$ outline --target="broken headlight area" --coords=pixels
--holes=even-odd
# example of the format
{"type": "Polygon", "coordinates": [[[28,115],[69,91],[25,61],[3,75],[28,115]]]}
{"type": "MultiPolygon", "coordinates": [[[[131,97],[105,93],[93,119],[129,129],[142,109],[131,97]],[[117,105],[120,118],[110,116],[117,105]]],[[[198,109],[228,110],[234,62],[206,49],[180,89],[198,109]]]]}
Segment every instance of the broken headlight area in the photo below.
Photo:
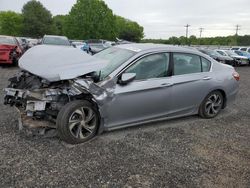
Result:
{"type": "MultiPolygon", "coordinates": [[[[24,120],[29,119],[41,121],[48,121],[47,125],[51,127],[54,123],[54,127],[56,127],[55,123],[57,115],[61,108],[67,103],[72,100],[76,100],[84,94],[84,93],[75,88],[72,81],[62,81],[58,82],[50,83],[38,77],[27,72],[21,72],[16,75],[13,78],[9,79],[10,83],[8,87],[4,89],[5,93],[4,104],[14,106],[18,109],[21,115],[21,119],[24,120]]],[[[31,127],[38,127],[33,124],[31,127]]],[[[37,122],[37,126],[41,123],[37,122]]],[[[42,127],[43,127],[47,124],[45,123],[42,127]]],[[[86,97],[88,97],[86,93],[86,97]]]]}
{"type": "Polygon", "coordinates": [[[56,122],[57,116],[59,112],[68,102],[76,100],[86,100],[91,101],[97,105],[101,115],[105,116],[102,107],[107,102],[112,100],[116,81],[111,78],[97,84],[96,84],[92,78],[87,75],[77,78],[69,80],[65,80],[54,82],[50,82],[32,74],[24,71],[17,74],[14,78],[9,79],[10,83],[8,87],[4,89],[5,93],[4,103],[7,105],[15,106],[20,113],[20,121],[23,122],[23,126],[31,128],[56,128],[56,122]]]}
{"type": "Polygon", "coordinates": [[[20,112],[22,116],[22,119],[26,119],[29,117],[34,120],[40,120],[52,122],[55,124],[56,118],[57,115],[60,109],[70,100],[69,96],[63,93],[63,90],[59,89],[41,89],[32,91],[12,88],[7,88],[5,89],[6,95],[5,93],[4,103],[13,106],[17,107],[20,112]],[[23,118],[25,115],[27,117],[23,118]]]}

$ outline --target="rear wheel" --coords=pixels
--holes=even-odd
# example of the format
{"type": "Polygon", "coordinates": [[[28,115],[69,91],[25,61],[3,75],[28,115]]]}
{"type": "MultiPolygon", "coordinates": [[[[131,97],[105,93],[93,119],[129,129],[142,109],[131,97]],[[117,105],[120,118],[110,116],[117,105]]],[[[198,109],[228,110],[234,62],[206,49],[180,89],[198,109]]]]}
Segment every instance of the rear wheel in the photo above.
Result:
{"type": "Polygon", "coordinates": [[[99,117],[97,109],[89,102],[87,101],[72,101],[74,102],[70,102],[63,107],[60,111],[57,118],[57,125],[59,136],[62,140],[66,142],[71,144],[75,144],[82,143],[87,141],[95,136],[99,125],[99,117]]]}
{"type": "Polygon", "coordinates": [[[219,91],[213,91],[205,98],[200,107],[199,111],[199,115],[203,118],[207,118],[207,119],[216,117],[220,112],[223,106],[224,100],[222,93],[219,91]]]}

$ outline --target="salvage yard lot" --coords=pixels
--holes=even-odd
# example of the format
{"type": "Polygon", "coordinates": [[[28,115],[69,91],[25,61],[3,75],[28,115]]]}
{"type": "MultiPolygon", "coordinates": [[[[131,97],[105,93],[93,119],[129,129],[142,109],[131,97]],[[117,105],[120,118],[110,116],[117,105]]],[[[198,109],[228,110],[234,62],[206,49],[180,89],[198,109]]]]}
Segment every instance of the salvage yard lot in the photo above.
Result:
{"type": "Polygon", "coordinates": [[[74,187],[155,187],[250,187],[250,67],[240,67],[236,69],[241,74],[240,91],[236,101],[226,109],[215,119],[205,120],[195,116],[134,127],[106,133],[101,135],[87,143],[75,146],[68,145],[55,138],[42,138],[27,136],[17,130],[17,114],[14,109],[3,105],[3,89],[7,84],[7,79],[19,69],[11,67],[0,68],[0,129],[0,187],[74,187]]]}

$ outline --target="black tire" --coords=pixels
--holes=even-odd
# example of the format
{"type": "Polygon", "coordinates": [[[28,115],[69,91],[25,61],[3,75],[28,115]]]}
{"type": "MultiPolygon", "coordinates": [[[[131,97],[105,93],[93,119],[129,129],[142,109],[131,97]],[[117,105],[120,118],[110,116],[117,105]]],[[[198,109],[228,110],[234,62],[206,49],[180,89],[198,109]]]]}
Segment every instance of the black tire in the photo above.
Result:
{"type": "Polygon", "coordinates": [[[224,98],[221,92],[219,91],[214,91],[210,93],[209,93],[206,98],[205,98],[200,106],[199,110],[199,114],[202,118],[209,119],[216,117],[219,114],[223,107],[224,103],[224,98]],[[219,97],[217,98],[217,100],[215,96],[219,97]]]}
{"type": "Polygon", "coordinates": [[[74,101],[70,102],[63,107],[60,111],[57,117],[57,123],[56,121],[58,132],[58,134],[61,139],[62,140],[70,144],[77,144],[85,142],[89,140],[95,136],[96,135],[99,124],[99,114],[97,109],[90,102],[83,100],[84,101],[76,100],[78,101],[74,101]],[[90,120],[88,125],[86,119],[90,116],[90,112],[92,109],[94,119],[90,120]],[[90,110],[89,111],[86,116],[86,109],[90,110]],[[92,129],[89,125],[89,124],[92,125],[92,129]],[[81,113],[83,114],[85,115],[81,115],[81,113]],[[77,123],[75,122],[80,121],[77,123]]]}

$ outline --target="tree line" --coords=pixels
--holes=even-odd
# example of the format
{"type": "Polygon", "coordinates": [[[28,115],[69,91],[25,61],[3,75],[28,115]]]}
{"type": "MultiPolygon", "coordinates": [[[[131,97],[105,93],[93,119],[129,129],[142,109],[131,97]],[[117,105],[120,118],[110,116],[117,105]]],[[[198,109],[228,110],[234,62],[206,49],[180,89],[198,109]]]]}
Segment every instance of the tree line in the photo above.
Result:
{"type": "Polygon", "coordinates": [[[106,4],[103,0],[78,0],[67,15],[62,15],[52,16],[51,12],[44,7],[39,1],[31,0],[24,5],[22,9],[22,13],[18,13],[11,11],[0,11],[0,34],[4,35],[21,36],[36,38],[41,38],[44,34],[64,35],[71,39],[77,39],[81,40],[88,39],[99,39],[114,40],[119,38],[130,41],[139,42],[144,36],[144,28],[135,22],[114,14],[113,12],[106,4]]]}
{"type": "Polygon", "coordinates": [[[237,35],[222,37],[211,37],[197,38],[196,36],[192,35],[187,40],[187,38],[183,36],[179,37],[171,37],[168,39],[144,39],[140,42],[149,43],[159,43],[164,44],[183,45],[212,45],[231,46],[246,46],[250,45],[250,35],[238,36],[237,35]]]}

